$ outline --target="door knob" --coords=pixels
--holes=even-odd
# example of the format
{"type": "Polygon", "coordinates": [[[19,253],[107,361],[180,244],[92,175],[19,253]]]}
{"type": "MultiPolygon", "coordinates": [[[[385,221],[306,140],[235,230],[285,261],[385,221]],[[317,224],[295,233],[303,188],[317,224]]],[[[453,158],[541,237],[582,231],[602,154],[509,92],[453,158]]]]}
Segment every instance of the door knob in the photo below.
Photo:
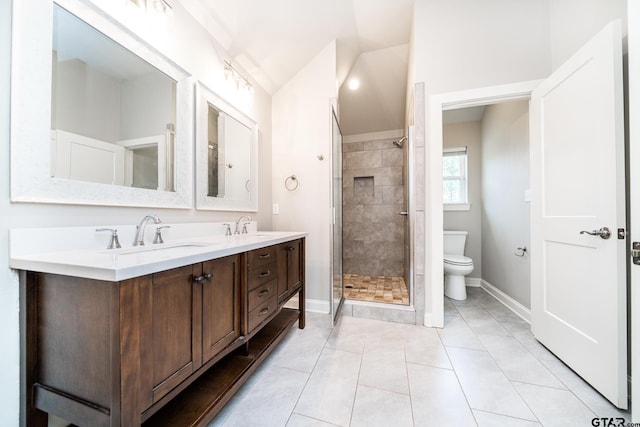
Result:
{"type": "Polygon", "coordinates": [[[594,236],[599,236],[603,239],[609,239],[611,235],[609,228],[605,227],[603,227],[598,230],[594,230],[590,232],[588,231],[580,231],[580,234],[588,234],[594,236]]]}

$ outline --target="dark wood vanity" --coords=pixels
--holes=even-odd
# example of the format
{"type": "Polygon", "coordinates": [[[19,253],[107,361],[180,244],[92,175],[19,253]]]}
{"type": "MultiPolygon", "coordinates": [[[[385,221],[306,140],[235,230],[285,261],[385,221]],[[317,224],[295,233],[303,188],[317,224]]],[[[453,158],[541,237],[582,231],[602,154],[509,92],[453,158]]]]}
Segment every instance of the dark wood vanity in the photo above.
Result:
{"type": "Polygon", "coordinates": [[[206,426],[281,340],[295,322],[304,329],[305,273],[305,238],[299,239],[121,281],[106,281],[21,270],[21,424],[31,427],[47,427],[48,412],[79,426],[206,426]],[[284,308],[284,304],[297,294],[299,303],[297,309],[284,308]]]}

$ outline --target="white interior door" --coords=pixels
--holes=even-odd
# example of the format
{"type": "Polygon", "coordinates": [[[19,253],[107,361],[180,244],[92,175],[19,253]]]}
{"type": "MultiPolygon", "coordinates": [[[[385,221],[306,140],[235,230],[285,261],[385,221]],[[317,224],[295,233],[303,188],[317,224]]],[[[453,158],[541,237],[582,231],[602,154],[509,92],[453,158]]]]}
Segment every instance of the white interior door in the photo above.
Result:
{"type": "Polygon", "coordinates": [[[121,146],[61,130],[52,131],[56,143],[52,143],[52,177],[108,184],[124,185],[124,175],[125,149],[121,146]]]}
{"type": "MultiPolygon", "coordinates": [[[[628,66],[629,84],[629,109],[628,113],[630,138],[629,143],[629,157],[628,164],[633,165],[640,165],[640,2],[629,1],[627,6],[628,26],[628,56],[629,62],[628,66]]],[[[629,240],[633,242],[640,242],[640,170],[636,167],[631,167],[629,171],[630,217],[630,233],[629,240]]],[[[632,264],[630,268],[630,283],[631,331],[640,331],[640,291],[640,265],[632,264]]],[[[630,340],[631,370],[640,368],[640,334],[632,332],[630,340]]],[[[631,410],[632,422],[640,424],[640,399],[636,398],[631,401],[631,410]]],[[[640,396],[640,375],[632,373],[632,379],[631,396],[640,396]]]]}
{"type": "Polygon", "coordinates": [[[627,408],[626,276],[625,241],[618,238],[618,229],[625,227],[624,151],[622,57],[620,23],[612,22],[533,92],[531,101],[532,271],[531,325],[535,337],[619,408],[627,408]],[[608,239],[580,232],[599,230],[606,226],[612,235],[608,239]]]}

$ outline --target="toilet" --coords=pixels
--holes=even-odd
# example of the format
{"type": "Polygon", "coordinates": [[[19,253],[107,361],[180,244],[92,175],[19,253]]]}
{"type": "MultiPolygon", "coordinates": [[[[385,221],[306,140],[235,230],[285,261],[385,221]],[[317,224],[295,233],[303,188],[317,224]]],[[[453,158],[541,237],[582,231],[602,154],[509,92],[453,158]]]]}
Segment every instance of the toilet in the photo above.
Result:
{"type": "Polygon", "coordinates": [[[444,292],[447,297],[457,300],[465,300],[467,296],[466,291],[465,276],[469,274],[473,271],[473,261],[471,258],[464,256],[464,251],[467,235],[467,231],[450,231],[444,230],[444,267],[445,281],[444,292]]]}

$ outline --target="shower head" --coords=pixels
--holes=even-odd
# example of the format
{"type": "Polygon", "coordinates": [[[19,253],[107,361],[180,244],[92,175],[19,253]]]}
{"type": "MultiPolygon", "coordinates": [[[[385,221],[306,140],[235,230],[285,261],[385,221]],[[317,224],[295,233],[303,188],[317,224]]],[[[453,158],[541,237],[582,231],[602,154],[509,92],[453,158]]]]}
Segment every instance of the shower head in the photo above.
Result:
{"type": "Polygon", "coordinates": [[[393,145],[397,147],[398,148],[403,148],[404,143],[408,137],[404,136],[403,137],[396,141],[393,141],[393,145]]]}

